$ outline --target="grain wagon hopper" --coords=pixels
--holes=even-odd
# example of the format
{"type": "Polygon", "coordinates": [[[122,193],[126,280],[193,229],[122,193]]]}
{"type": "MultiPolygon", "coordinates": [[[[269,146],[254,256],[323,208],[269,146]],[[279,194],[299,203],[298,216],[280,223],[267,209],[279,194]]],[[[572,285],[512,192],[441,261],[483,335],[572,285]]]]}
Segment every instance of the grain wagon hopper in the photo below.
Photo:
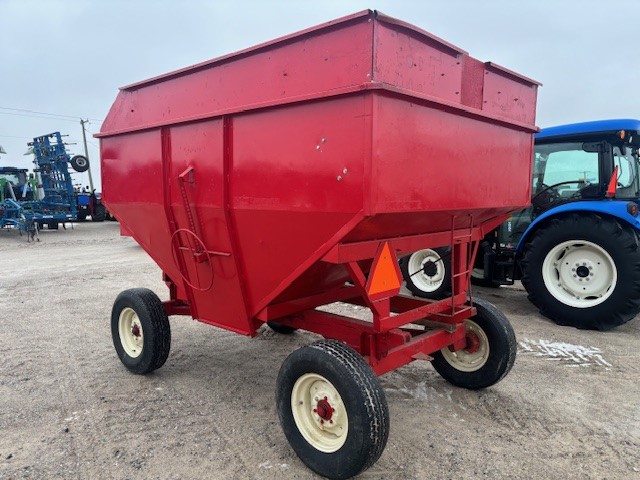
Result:
{"type": "Polygon", "coordinates": [[[475,389],[490,386],[507,374],[515,359],[515,336],[506,318],[489,303],[470,298],[469,277],[478,242],[513,211],[529,204],[537,83],[493,63],[481,63],[462,50],[414,26],[373,11],[364,11],[274,41],[121,88],[100,132],[104,201],[128,232],[161,267],[171,298],[163,303],[149,289],[126,290],[117,297],[112,312],[112,333],[118,357],[131,372],[145,374],[162,366],[168,357],[171,337],[168,315],[187,315],[202,322],[253,337],[265,322],[282,333],[303,329],[322,335],[325,339],[293,352],[284,363],[277,380],[276,407],[286,436],[303,463],[329,478],[348,478],[366,469],[379,458],[387,442],[389,424],[387,404],[377,376],[417,360],[431,360],[438,373],[455,385],[475,389]],[[451,245],[452,296],[432,302],[400,295],[401,277],[396,258],[419,249],[451,245]],[[360,320],[316,309],[336,301],[367,306],[373,321],[360,320]]]}

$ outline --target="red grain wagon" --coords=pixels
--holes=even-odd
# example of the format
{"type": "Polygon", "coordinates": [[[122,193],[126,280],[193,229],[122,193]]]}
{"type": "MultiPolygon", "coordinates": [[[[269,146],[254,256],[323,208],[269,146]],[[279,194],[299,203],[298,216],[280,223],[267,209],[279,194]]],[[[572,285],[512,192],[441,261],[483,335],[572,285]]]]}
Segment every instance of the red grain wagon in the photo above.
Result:
{"type": "Polygon", "coordinates": [[[515,336],[507,319],[488,302],[470,299],[469,276],[479,241],[513,211],[529,204],[537,83],[500,66],[475,60],[462,50],[414,26],[373,11],[365,11],[258,46],[122,88],[100,131],[104,200],[126,230],[162,268],[171,299],[162,303],[153,292],[139,288],[120,293],[112,310],[112,331],[115,348],[122,362],[132,372],[144,374],[162,366],[168,357],[171,337],[168,315],[181,315],[253,337],[264,322],[282,334],[303,328],[327,339],[299,349],[285,360],[277,380],[277,410],[286,436],[301,460],[317,473],[332,478],[346,478],[365,470],[379,458],[387,441],[389,422],[385,396],[376,377],[415,360],[429,360],[442,376],[455,385],[473,389],[491,386],[508,373],[515,359],[515,336]],[[414,250],[451,245],[452,297],[430,301],[400,295],[401,279],[396,258],[414,250]],[[315,308],[338,301],[367,306],[374,320],[369,322],[321,311],[315,308]]]}

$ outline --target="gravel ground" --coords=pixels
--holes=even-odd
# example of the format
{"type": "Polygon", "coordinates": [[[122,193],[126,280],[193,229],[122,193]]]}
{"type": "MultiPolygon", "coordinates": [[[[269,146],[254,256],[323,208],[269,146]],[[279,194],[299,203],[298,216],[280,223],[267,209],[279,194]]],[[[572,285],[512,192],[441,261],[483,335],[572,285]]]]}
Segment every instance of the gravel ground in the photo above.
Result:
{"type": "MultiPolygon", "coordinates": [[[[265,328],[254,340],[181,317],[172,317],[172,350],[165,367],[147,376],[130,375],[117,358],[111,342],[109,319],[113,300],[122,289],[150,287],[164,299],[169,298],[158,268],[131,239],[120,237],[117,223],[83,223],[65,231],[42,231],[40,243],[28,243],[12,231],[0,231],[0,353],[0,479],[197,479],[202,478],[317,479],[295,456],[281,431],[275,411],[274,388],[279,366],[291,351],[317,338],[305,331],[284,337],[265,328]]],[[[538,314],[519,285],[510,288],[474,289],[474,293],[495,303],[512,321],[518,340],[518,355],[513,371],[500,383],[483,391],[467,391],[450,386],[425,362],[416,362],[381,377],[391,413],[391,431],[387,447],[379,461],[360,477],[368,479],[471,479],[475,478],[616,479],[640,478],[640,338],[640,320],[636,319],[613,331],[601,333],[556,326],[538,314]]]]}

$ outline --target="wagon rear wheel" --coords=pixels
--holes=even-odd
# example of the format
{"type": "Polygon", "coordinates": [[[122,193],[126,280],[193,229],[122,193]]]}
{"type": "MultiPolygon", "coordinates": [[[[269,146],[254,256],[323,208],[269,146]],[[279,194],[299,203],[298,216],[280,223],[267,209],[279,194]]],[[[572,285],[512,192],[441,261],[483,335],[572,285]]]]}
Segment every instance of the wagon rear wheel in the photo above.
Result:
{"type": "Polygon", "coordinates": [[[358,353],[340,342],[331,340],[323,340],[301,348],[291,354],[282,365],[278,378],[276,398],[279,418],[286,437],[299,458],[311,469],[323,476],[333,479],[349,478],[369,468],[380,456],[385,448],[389,429],[389,414],[385,396],[377,378],[369,366],[358,353]]]}
{"type": "Polygon", "coordinates": [[[165,363],[170,350],[171,336],[169,320],[163,308],[162,303],[155,293],[148,289],[139,288],[124,291],[118,295],[112,309],[111,322],[112,339],[118,356],[127,369],[134,373],[145,374],[159,368],[165,363]]]}
{"type": "Polygon", "coordinates": [[[432,299],[440,299],[450,295],[451,291],[451,272],[450,247],[444,247],[440,248],[419,250],[406,257],[402,258],[399,263],[401,271],[407,287],[415,296],[432,299]]]}
{"type": "Polygon", "coordinates": [[[502,379],[510,370],[514,364],[517,348],[515,334],[507,318],[494,306],[489,302],[479,299],[474,299],[474,305],[477,310],[477,315],[465,321],[467,346],[463,349],[455,351],[448,347],[434,354],[433,365],[435,369],[444,379],[457,386],[470,389],[480,389],[493,385],[502,379]]]}

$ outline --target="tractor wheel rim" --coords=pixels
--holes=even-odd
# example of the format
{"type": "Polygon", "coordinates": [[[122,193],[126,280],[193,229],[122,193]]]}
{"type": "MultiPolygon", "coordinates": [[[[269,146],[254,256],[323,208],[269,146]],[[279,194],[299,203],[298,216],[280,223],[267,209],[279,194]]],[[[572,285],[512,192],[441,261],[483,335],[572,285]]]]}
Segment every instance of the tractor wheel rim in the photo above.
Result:
{"type": "Polygon", "coordinates": [[[482,268],[473,268],[471,273],[471,277],[476,279],[483,280],[484,278],[484,269],[482,268]]]}
{"type": "Polygon", "coordinates": [[[314,448],[324,453],[334,453],[346,443],[348,430],[348,416],[345,406],[339,393],[332,383],[322,376],[314,373],[309,373],[301,376],[294,384],[291,395],[291,405],[294,421],[299,431],[306,441],[314,448]]]}
{"type": "Polygon", "coordinates": [[[425,249],[414,253],[410,256],[407,269],[414,285],[422,291],[427,292],[433,292],[440,288],[443,283],[445,275],[445,270],[443,262],[439,254],[435,251],[431,249],[425,249]],[[424,273],[424,265],[430,262],[434,264],[436,270],[434,275],[430,276],[424,273]]]}
{"type": "Polygon", "coordinates": [[[144,341],[143,329],[139,318],[135,311],[131,308],[127,307],[120,312],[118,325],[120,341],[124,350],[127,355],[133,358],[137,358],[142,353],[144,341]]]}
{"type": "Polygon", "coordinates": [[[467,319],[465,322],[467,345],[464,349],[453,351],[448,347],[441,350],[441,352],[446,361],[457,370],[465,372],[473,372],[478,370],[484,366],[488,360],[490,349],[489,341],[487,336],[483,329],[473,320],[467,319]]]}
{"type": "Polygon", "coordinates": [[[561,243],[551,249],[545,258],[542,267],[543,280],[548,291],[558,300],[564,304],[577,308],[589,308],[600,304],[609,298],[614,291],[617,283],[617,268],[611,256],[600,246],[591,242],[580,240],[573,240],[561,243]]]}

